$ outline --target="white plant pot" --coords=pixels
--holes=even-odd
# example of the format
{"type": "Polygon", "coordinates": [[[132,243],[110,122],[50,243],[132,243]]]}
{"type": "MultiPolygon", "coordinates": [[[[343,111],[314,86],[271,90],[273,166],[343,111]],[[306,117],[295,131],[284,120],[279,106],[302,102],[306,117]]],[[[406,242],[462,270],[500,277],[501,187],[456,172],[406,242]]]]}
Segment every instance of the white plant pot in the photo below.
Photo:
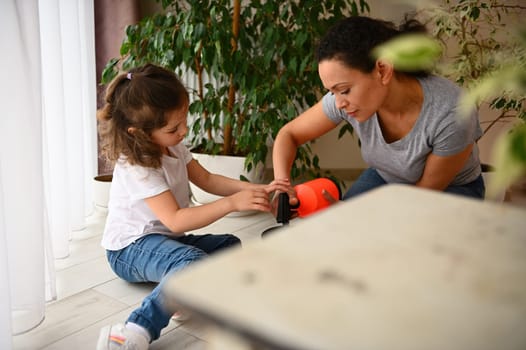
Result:
{"type": "Polygon", "coordinates": [[[112,175],[101,175],[93,177],[93,202],[96,208],[103,209],[107,209],[108,205],[110,188],[111,187],[112,175]]]}
{"type": "MultiPolygon", "coordinates": [[[[206,169],[210,172],[236,179],[240,179],[240,175],[246,177],[250,182],[257,183],[262,183],[264,172],[264,166],[260,164],[249,172],[247,172],[244,168],[245,157],[228,156],[220,155],[213,155],[198,153],[192,153],[193,157],[206,169]]],[[[192,202],[197,205],[210,203],[223,197],[221,197],[204,191],[190,182],[190,187],[192,195],[192,202]]],[[[253,212],[243,212],[245,216],[253,212]]],[[[242,212],[236,215],[243,215],[242,212]]]]}

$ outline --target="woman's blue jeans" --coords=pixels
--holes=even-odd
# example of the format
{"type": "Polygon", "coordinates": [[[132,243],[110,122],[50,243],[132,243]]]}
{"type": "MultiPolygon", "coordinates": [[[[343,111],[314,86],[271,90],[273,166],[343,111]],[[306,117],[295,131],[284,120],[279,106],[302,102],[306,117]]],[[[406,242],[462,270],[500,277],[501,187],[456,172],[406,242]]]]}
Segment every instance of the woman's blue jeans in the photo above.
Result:
{"type": "Polygon", "coordinates": [[[203,259],[209,254],[216,252],[225,248],[241,244],[239,238],[229,234],[215,235],[216,234],[194,235],[190,234],[180,237],[174,237],[158,234],[150,234],[117,251],[107,250],[107,258],[112,269],[119,277],[129,282],[160,282],[143,301],[141,306],[132,312],[127,321],[137,324],[147,329],[150,334],[152,341],[159,338],[161,330],[169,324],[171,314],[162,291],[162,285],[168,275],[181,270],[191,263],[203,259]]]}
{"type": "MultiPolygon", "coordinates": [[[[388,184],[378,173],[375,168],[369,168],[364,171],[352,185],[350,189],[347,191],[343,197],[344,200],[351,198],[376,188],[388,184]]],[[[485,195],[485,187],[482,175],[480,175],[477,179],[470,183],[458,186],[449,186],[443,191],[445,192],[474,198],[483,199],[485,195]]]]}

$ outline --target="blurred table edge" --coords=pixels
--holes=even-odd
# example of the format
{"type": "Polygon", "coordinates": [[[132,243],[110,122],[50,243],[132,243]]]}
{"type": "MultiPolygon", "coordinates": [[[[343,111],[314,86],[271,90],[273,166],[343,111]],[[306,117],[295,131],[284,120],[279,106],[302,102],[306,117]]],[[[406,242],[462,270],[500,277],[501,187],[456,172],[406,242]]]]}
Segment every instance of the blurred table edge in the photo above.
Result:
{"type": "Polygon", "coordinates": [[[275,349],[348,349],[352,345],[359,349],[472,349],[526,349],[526,321],[526,210],[504,204],[481,201],[403,185],[387,185],[346,202],[341,203],[254,243],[210,257],[173,276],[166,282],[164,290],[172,301],[205,320],[240,336],[255,347],[275,349]]]}

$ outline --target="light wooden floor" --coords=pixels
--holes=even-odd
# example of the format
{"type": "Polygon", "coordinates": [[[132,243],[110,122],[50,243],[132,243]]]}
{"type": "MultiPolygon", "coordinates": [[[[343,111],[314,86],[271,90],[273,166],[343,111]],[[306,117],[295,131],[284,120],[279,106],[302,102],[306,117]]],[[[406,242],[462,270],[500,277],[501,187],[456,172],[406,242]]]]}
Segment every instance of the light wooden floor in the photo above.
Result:
{"type": "MultiPolygon", "coordinates": [[[[56,260],[58,299],[46,306],[46,317],[42,324],[31,331],[14,337],[14,350],[54,349],[59,350],[95,350],[100,328],[106,325],[124,321],[131,312],[153,288],[153,284],[138,285],[125,282],[114,275],[106,260],[103,249],[100,245],[105,216],[104,211],[96,210],[94,214],[87,219],[87,226],[83,231],[73,232],[70,248],[71,252],[67,259],[56,260]]],[[[206,349],[210,336],[205,326],[194,319],[181,324],[172,321],[164,331],[160,339],[153,343],[150,348],[155,350],[168,349],[184,349],[197,350],[206,349]]],[[[226,217],[208,227],[195,232],[232,233],[236,235],[246,244],[260,239],[260,235],[263,230],[276,224],[275,219],[269,214],[258,213],[253,215],[238,217],[226,217]]],[[[508,195],[509,204],[526,208],[526,187],[508,195]]]]}
{"type": "MultiPolygon", "coordinates": [[[[95,214],[88,218],[86,229],[73,233],[70,247],[71,251],[69,258],[56,260],[57,300],[47,305],[45,320],[37,327],[31,331],[13,338],[14,350],[54,349],[95,350],[100,328],[105,325],[125,321],[130,313],[140,304],[142,300],[153,288],[154,284],[130,284],[117,277],[110,268],[106,260],[104,250],[100,245],[105,216],[105,211],[96,210],[95,214]]],[[[180,324],[172,320],[159,339],[151,344],[151,349],[183,349],[198,350],[207,348],[207,331],[206,326],[193,319],[180,324]]],[[[208,227],[195,232],[226,233],[234,233],[245,244],[251,240],[260,239],[260,235],[263,230],[277,223],[270,214],[259,213],[253,215],[237,217],[226,217],[208,227]]]]}

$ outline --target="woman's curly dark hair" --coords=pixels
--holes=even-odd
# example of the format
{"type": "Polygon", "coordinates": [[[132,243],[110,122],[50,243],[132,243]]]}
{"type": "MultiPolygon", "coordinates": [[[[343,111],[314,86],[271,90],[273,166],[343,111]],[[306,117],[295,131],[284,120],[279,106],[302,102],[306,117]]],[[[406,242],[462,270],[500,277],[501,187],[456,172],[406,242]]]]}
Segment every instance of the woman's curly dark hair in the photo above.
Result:
{"type": "MultiPolygon", "coordinates": [[[[359,70],[365,73],[369,73],[374,69],[376,61],[372,54],[374,48],[394,38],[403,34],[414,33],[426,33],[426,27],[415,19],[410,16],[406,16],[403,22],[397,27],[394,23],[363,16],[351,16],[340,21],[333,26],[329,30],[319,42],[316,54],[318,62],[334,59],[339,60],[349,67],[359,70]]],[[[422,71],[404,72],[414,76],[426,76],[430,72],[422,71]]]]}

